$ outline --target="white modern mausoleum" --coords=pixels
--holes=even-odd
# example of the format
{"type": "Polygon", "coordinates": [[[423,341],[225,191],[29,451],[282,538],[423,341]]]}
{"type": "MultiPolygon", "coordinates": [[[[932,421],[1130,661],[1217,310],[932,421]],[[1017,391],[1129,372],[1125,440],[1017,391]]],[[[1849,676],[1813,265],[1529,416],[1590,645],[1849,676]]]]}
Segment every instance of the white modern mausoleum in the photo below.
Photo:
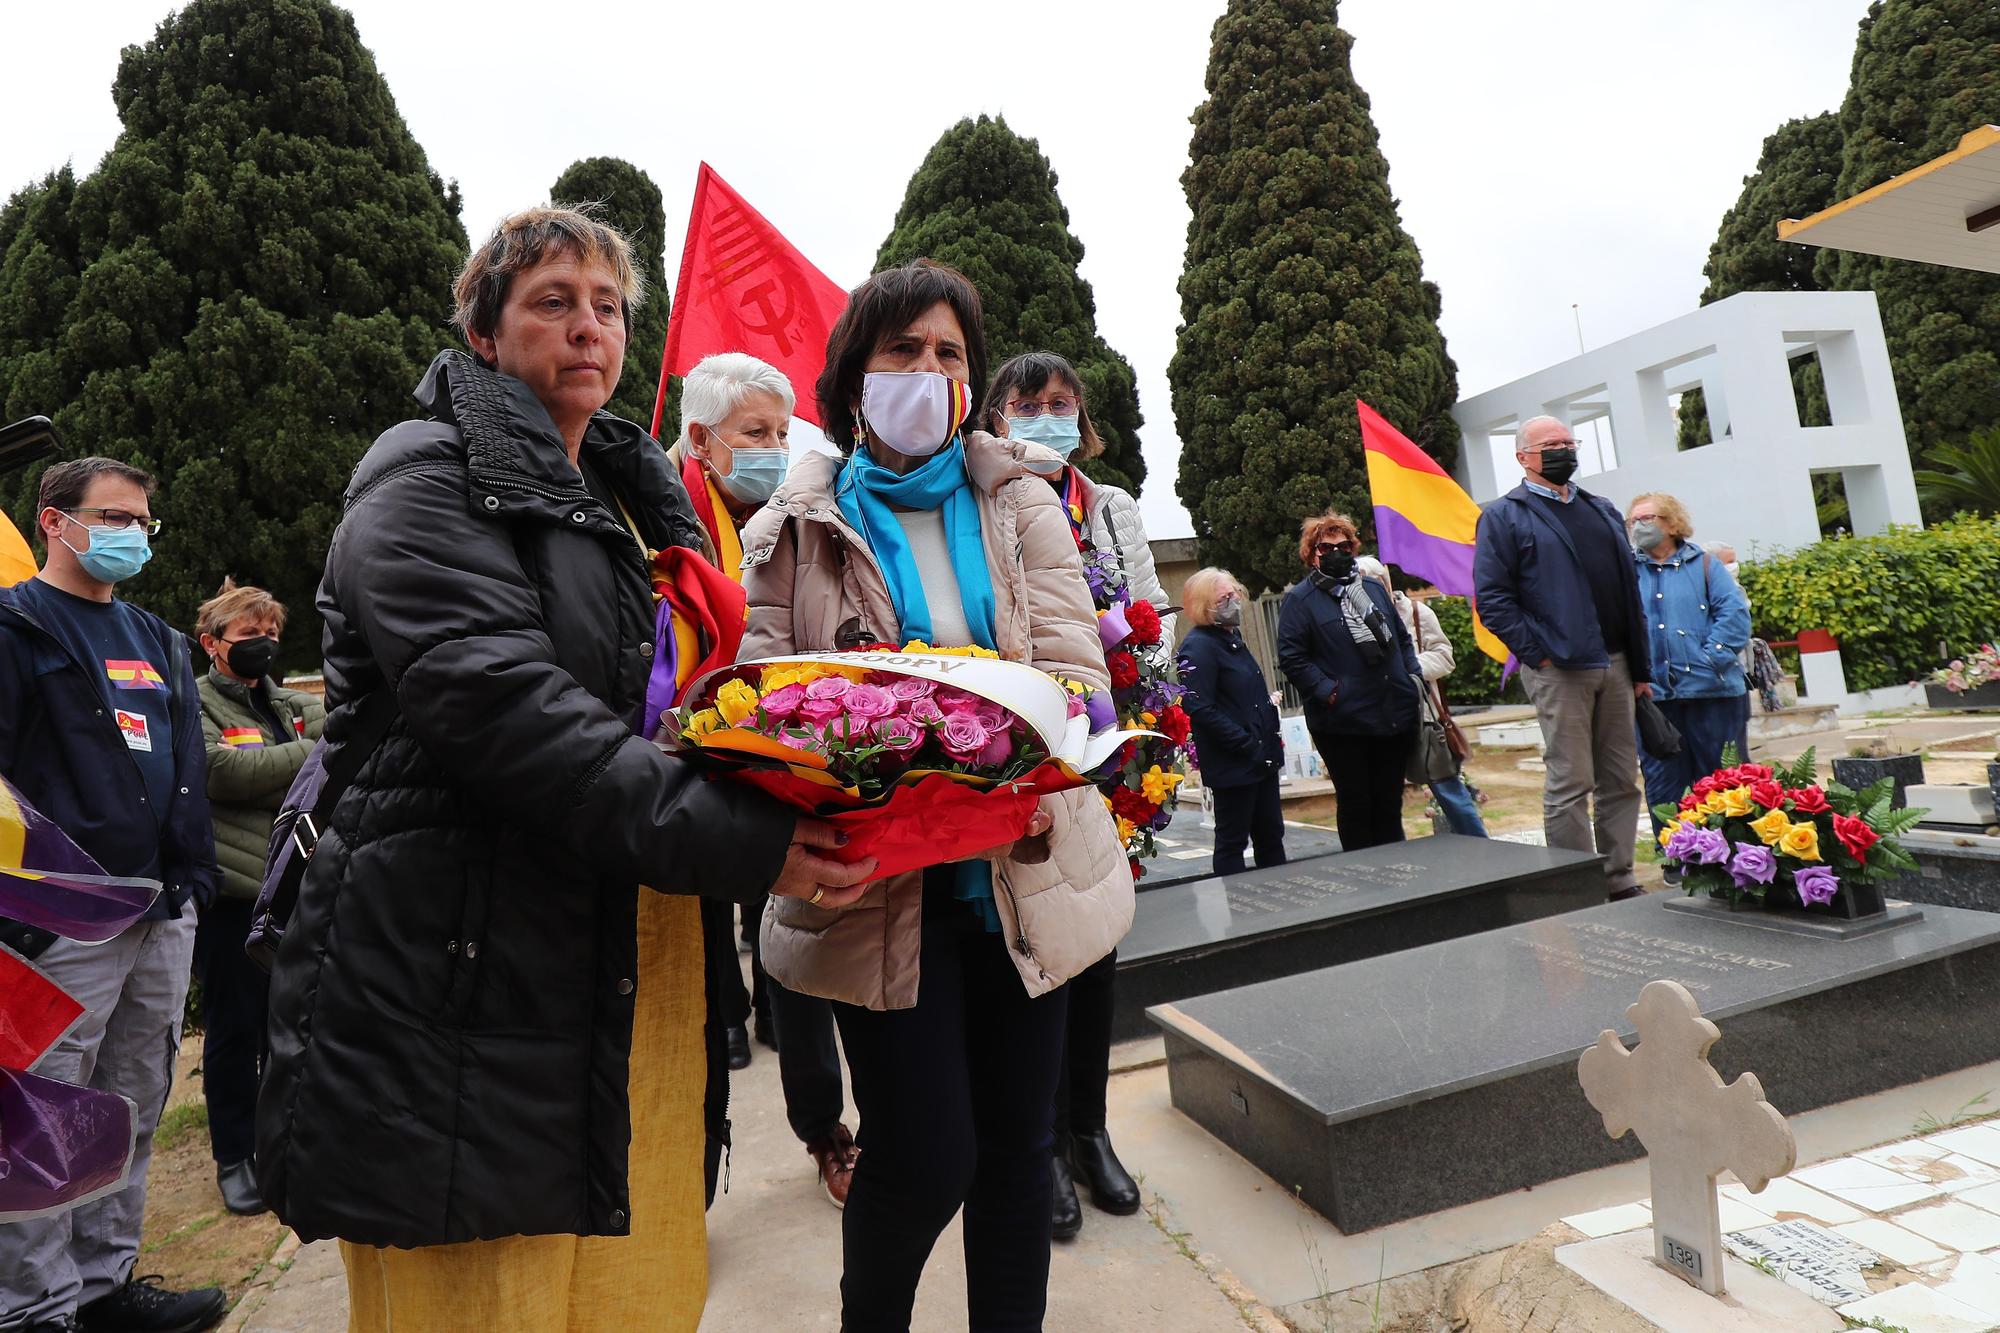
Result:
{"type": "Polygon", "coordinates": [[[1513,455],[1513,435],[1522,421],[1546,414],[1567,422],[1580,443],[1579,482],[1623,508],[1636,494],[1669,491],[1687,504],[1701,542],[1734,544],[1745,557],[1806,546],[1821,538],[1811,479],[1816,474],[1837,473],[1844,484],[1851,530],[1861,536],[1922,521],[1875,294],[1862,292],[1742,293],[1462,401],[1453,410],[1464,435],[1457,475],[1474,499],[1484,504],[1513,487],[1522,475],[1513,455]],[[1792,361],[1810,355],[1822,368],[1830,424],[1803,424],[1790,372],[1792,361]],[[1679,395],[1700,387],[1709,427],[1696,447],[1679,448],[1679,395]]]}

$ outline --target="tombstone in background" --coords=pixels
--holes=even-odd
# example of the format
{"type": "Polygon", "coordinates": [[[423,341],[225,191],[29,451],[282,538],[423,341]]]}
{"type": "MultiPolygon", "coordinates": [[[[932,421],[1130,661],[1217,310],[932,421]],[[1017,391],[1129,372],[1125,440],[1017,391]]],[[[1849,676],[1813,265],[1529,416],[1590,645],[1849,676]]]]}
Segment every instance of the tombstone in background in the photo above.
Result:
{"type": "Polygon", "coordinates": [[[1716,1176],[1730,1169],[1754,1195],[1795,1166],[1796,1143],[1783,1117],[1765,1099],[1757,1075],[1746,1071],[1727,1086],[1706,1059],[1722,1033],[1703,1017],[1691,993],[1676,981],[1654,980],[1625,1012],[1640,1036],[1636,1050],[1628,1051],[1616,1032],[1607,1028],[1578,1061],[1578,1078],[1589,1101],[1603,1116],[1605,1129],[1615,1140],[1633,1131],[1648,1152],[1656,1263],[1713,1296],[1723,1295],[1723,1255],[1716,1176]]]}

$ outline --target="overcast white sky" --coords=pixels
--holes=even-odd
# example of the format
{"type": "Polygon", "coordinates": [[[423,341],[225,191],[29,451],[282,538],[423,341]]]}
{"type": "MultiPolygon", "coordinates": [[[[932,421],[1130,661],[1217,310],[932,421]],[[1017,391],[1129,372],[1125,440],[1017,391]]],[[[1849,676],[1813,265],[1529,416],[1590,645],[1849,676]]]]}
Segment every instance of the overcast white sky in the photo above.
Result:
{"type": "MultiPolygon", "coordinates": [[[[1179,449],[1167,389],[1188,213],[1179,183],[1220,0],[1017,0],[1013,4],[910,6],[802,0],[700,5],[621,0],[565,5],[488,0],[476,5],[354,0],[348,5],[435,170],[460,182],[475,242],[502,214],[540,199],[573,159],[620,155],[648,170],[666,194],[670,257],[679,251],[698,161],[709,162],[838,283],[863,279],[912,173],[934,140],[961,116],[1000,112],[1052,160],[1096,296],[1100,330],[1137,370],[1150,476],[1141,502],[1153,537],[1191,531],[1172,489],[1179,449]]],[[[1592,347],[1693,309],[1708,244],[1766,137],[1781,121],[1838,105],[1866,0],[1344,0],[1338,17],[1355,38],[1355,73],[1370,96],[1405,222],[1444,298],[1443,326],[1467,396],[1574,354],[1573,301],[1592,347]]],[[[120,130],[109,90],[122,46],[146,40],[173,5],[153,0],[96,0],[86,5],[4,5],[0,25],[14,58],[0,81],[0,192],[10,192],[66,160],[91,170],[120,130]]]]}

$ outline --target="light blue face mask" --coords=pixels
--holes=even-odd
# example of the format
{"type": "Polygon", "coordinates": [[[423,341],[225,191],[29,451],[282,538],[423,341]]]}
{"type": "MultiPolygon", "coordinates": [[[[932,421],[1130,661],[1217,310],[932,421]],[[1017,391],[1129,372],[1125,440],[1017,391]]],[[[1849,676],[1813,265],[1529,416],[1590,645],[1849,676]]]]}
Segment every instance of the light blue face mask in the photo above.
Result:
{"type": "Polygon", "coordinates": [[[89,576],[102,582],[115,584],[138,574],[152,556],[148,534],[136,523],[121,529],[104,526],[85,526],[90,535],[86,550],[79,551],[64,539],[62,543],[75,554],[81,567],[89,576]]]}
{"type": "Polygon", "coordinates": [[[1081,441],[1078,417],[1072,416],[1060,416],[1044,413],[1036,417],[1029,418],[1006,416],[1009,438],[1041,444],[1065,458],[1069,457],[1078,447],[1081,441]]]}
{"type": "MultiPolygon", "coordinates": [[[[787,475],[789,460],[789,448],[755,448],[731,445],[732,467],[726,475],[717,474],[721,484],[737,502],[760,505],[769,499],[787,475]]],[[[707,427],[712,440],[721,438],[715,427],[707,427]]]]}

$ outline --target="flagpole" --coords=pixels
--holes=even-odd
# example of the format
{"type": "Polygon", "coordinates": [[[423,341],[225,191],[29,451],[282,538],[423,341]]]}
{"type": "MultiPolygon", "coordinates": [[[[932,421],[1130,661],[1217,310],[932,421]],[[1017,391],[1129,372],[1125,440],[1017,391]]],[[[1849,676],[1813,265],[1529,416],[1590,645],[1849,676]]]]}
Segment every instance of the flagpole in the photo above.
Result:
{"type": "MultiPolygon", "coordinates": [[[[703,203],[711,173],[707,163],[701,162],[698,169],[697,184],[691,208],[688,233],[684,241],[683,256],[673,297],[674,306],[677,310],[685,299],[695,229],[702,214],[703,203]]],[[[650,432],[657,440],[662,421],[669,380],[669,370],[678,338],[678,325],[670,311],[668,332],[663,347],[662,360],[650,432]]]]}

